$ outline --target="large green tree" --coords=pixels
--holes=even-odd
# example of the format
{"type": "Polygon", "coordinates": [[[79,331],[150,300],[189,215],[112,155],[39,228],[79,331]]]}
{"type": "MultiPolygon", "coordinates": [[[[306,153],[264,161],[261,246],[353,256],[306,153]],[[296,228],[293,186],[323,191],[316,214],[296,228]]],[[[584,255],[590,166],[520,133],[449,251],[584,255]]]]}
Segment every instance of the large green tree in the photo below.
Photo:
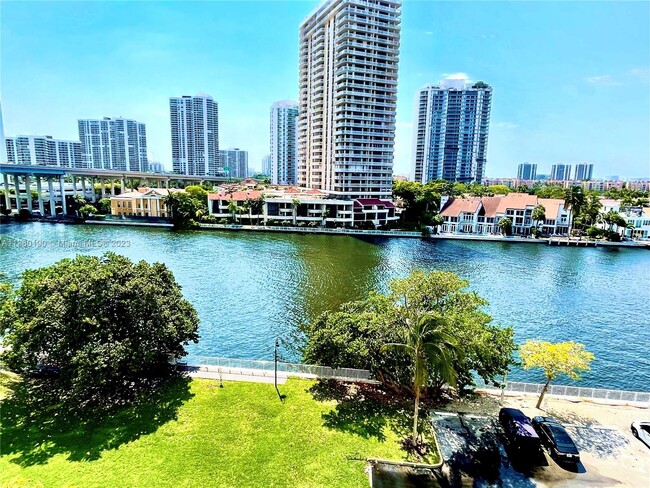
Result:
{"type": "MultiPolygon", "coordinates": [[[[488,383],[505,374],[512,361],[512,354],[516,347],[513,340],[513,330],[509,327],[504,328],[492,324],[492,318],[482,310],[488,303],[475,293],[467,290],[468,282],[449,272],[435,271],[429,273],[414,271],[408,278],[392,280],[389,293],[384,295],[373,293],[365,300],[344,304],[337,310],[324,313],[305,327],[307,341],[304,351],[305,361],[337,367],[351,367],[371,370],[380,382],[396,391],[413,390],[412,362],[404,352],[383,349],[385,343],[404,343],[408,329],[406,320],[414,309],[418,311],[412,320],[430,314],[443,318],[441,329],[453,342],[462,345],[463,354],[453,354],[452,361],[459,388],[472,384],[475,373],[488,383]]],[[[427,385],[433,393],[442,387],[445,380],[435,368],[430,368],[427,385]]]]}
{"type": "Polygon", "coordinates": [[[23,272],[21,285],[14,293],[5,298],[0,315],[0,330],[7,331],[2,342],[6,349],[0,358],[14,372],[24,372],[39,365],[55,366],[61,373],[38,391],[47,392],[57,404],[63,403],[71,407],[106,407],[131,401],[141,390],[171,374],[170,360],[186,355],[184,345],[198,340],[198,317],[192,305],[184,299],[171,271],[163,264],[134,263],[125,257],[109,253],[102,256],[78,256],[73,259],[64,259],[50,266],[23,272]]]}

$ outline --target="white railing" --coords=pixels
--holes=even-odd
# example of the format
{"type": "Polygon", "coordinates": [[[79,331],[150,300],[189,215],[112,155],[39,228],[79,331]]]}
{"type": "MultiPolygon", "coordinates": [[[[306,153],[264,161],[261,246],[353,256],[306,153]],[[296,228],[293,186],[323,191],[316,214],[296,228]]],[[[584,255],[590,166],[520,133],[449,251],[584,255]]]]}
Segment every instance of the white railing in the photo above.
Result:
{"type": "MultiPolygon", "coordinates": [[[[325,366],[311,365],[294,363],[278,362],[278,372],[287,374],[312,375],[317,378],[336,379],[365,382],[372,380],[370,371],[350,368],[332,368],[325,366]]],[[[229,368],[255,370],[274,371],[275,364],[274,361],[240,359],[230,358],[197,356],[198,364],[194,366],[212,366],[220,368],[229,368]]]]}
{"type": "Polygon", "coordinates": [[[244,230],[253,230],[277,232],[324,233],[342,235],[375,235],[401,237],[421,237],[423,233],[414,231],[384,230],[367,230],[343,228],[310,227],[280,226],[247,225],[239,224],[215,224],[201,223],[199,227],[206,228],[244,230]]]}
{"type": "MultiPolygon", "coordinates": [[[[619,390],[563,385],[550,385],[547,394],[561,396],[588,399],[607,400],[640,404],[645,404],[646,408],[650,408],[650,392],[619,390]]],[[[544,386],[543,384],[507,381],[505,388],[506,392],[529,394],[540,394],[544,386]]],[[[482,387],[495,388],[486,385],[480,380],[476,381],[477,386],[482,387]]]]}

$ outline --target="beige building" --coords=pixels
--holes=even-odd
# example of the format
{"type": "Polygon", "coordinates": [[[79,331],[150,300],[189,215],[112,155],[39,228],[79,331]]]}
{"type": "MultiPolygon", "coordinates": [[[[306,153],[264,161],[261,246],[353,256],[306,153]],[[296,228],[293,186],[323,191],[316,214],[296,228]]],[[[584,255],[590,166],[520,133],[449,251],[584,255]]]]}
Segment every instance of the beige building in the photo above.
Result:
{"type": "Polygon", "coordinates": [[[145,188],[138,188],[137,190],[123,193],[115,196],[111,196],[111,215],[117,216],[158,217],[167,218],[169,215],[165,203],[165,199],[170,192],[177,192],[183,190],[175,189],[145,188]]]}
{"type": "Polygon", "coordinates": [[[397,0],[330,0],[319,4],[300,26],[299,71],[298,160],[297,180],[299,185],[348,199],[363,198],[391,199],[392,193],[392,178],[399,49],[400,45],[401,2],[397,0]]]}

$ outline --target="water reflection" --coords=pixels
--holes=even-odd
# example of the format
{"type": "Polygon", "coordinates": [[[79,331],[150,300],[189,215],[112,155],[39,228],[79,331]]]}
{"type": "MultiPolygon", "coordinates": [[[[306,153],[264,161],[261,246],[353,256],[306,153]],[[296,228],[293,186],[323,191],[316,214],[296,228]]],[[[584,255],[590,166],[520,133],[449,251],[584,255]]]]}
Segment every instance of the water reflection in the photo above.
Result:
{"type": "MultiPolygon", "coordinates": [[[[190,349],[192,354],[272,359],[274,338],[289,336],[297,325],[345,301],[363,298],[373,289],[385,290],[391,278],[405,276],[414,268],[450,270],[469,280],[472,288],[491,303],[487,310],[498,323],[514,325],[517,342],[530,338],[582,341],[597,357],[581,385],[640,390],[650,388],[650,361],[647,351],[650,335],[647,304],[650,300],[650,252],[635,250],[608,252],[601,248],[575,248],[462,241],[424,241],[417,239],[358,239],[353,237],[195,231],[178,233],[163,229],[98,226],[73,226],[35,223],[0,225],[0,237],[40,241],[127,240],[130,247],[81,249],[52,246],[24,248],[0,247],[0,270],[15,280],[24,269],[44,266],[79,253],[98,255],[110,249],[134,260],[161,261],[168,265],[199,313],[201,341],[190,349]]],[[[510,376],[514,379],[540,381],[539,374],[516,371],[510,376]]]]}

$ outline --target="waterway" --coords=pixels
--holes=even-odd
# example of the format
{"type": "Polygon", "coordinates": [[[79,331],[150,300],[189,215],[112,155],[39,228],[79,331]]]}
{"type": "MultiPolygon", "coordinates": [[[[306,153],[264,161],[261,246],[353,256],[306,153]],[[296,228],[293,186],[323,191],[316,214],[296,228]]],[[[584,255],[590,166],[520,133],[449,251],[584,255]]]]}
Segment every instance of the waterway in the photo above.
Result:
{"type": "MultiPolygon", "coordinates": [[[[431,242],[417,239],[338,236],[216,231],[173,232],[167,229],[37,223],[0,225],[0,239],[33,243],[30,247],[0,246],[0,270],[17,283],[23,270],[48,265],[77,253],[98,254],[110,250],[137,260],[164,262],[174,273],[187,299],[195,306],[201,319],[199,343],[188,347],[190,361],[200,355],[271,360],[276,336],[287,340],[300,324],[346,301],[365,297],[372,289],[385,290],[391,278],[405,276],[413,269],[453,271],[470,282],[470,287],[490,302],[487,310],[497,323],[514,326],[517,343],[529,338],[553,341],[576,340],[597,356],[580,384],[585,386],[650,391],[650,251],[637,249],[581,248],[511,243],[439,240],[431,242]]],[[[541,373],[514,370],[508,379],[541,382],[541,373]]],[[[295,360],[289,349],[284,349],[285,358],[295,360]]]]}

